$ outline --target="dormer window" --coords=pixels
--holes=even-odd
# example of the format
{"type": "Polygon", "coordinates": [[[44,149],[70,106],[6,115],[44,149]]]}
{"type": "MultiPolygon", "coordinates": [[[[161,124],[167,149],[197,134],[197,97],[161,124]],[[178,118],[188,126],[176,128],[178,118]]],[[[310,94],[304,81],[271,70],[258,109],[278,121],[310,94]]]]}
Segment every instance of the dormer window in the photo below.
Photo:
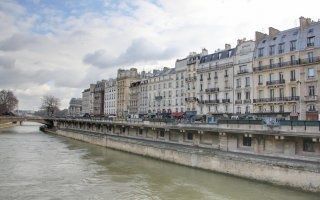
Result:
{"type": "Polygon", "coordinates": [[[308,33],[313,33],[313,28],[312,28],[308,30],[308,33]]]}
{"type": "Polygon", "coordinates": [[[297,35],[298,33],[298,31],[295,31],[293,34],[293,35],[297,35]]]}
{"type": "Polygon", "coordinates": [[[218,59],[221,59],[221,53],[218,54],[218,59]]]}
{"type": "Polygon", "coordinates": [[[231,49],[228,53],[228,57],[231,57],[232,52],[231,49]]]}
{"type": "Polygon", "coordinates": [[[266,41],[267,40],[263,40],[262,43],[264,44],[266,41]]]}
{"type": "Polygon", "coordinates": [[[278,37],[274,37],[273,40],[276,40],[277,38],[278,37]]]}

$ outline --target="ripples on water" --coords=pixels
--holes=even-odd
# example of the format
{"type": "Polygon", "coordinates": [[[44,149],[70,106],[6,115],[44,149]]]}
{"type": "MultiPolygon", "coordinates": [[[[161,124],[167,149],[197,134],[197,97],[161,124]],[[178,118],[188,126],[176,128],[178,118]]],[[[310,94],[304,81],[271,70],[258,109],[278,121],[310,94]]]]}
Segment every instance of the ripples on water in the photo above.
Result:
{"type": "Polygon", "coordinates": [[[28,124],[28,126],[19,126],[12,128],[0,130],[0,200],[19,199],[39,199],[43,200],[50,199],[126,199],[194,199],[237,200],[254,200],[261,199],[277,200],[288,199],[293,200],[320,199],[318,195],[291,190],[284,188],[214,173],[181,166],[165,162],[109,149],[54,135],[39,133],[37,124],[28,124]]]}

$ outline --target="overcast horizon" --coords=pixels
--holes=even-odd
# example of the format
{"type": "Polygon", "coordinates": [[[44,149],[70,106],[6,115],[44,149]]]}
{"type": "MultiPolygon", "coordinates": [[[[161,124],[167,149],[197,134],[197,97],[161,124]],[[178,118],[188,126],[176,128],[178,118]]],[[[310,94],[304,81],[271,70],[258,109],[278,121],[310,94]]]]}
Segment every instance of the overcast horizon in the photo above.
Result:
{"type": "Polygon", "coordinates": [[[116,77],[116,69],[135,67],[140,71],[144,70],[148,71],[155,68],[174,67],[176,59],[183,58],[193,51],[200,52],[203,47],[212,53],[217,49],[223,49],[225,42],[235,47],[237,39],[247,38],[253,40],[255,31],[267,32],[269,26],[282,30],[299,26],[299,16],[307,17],[317,21],[320,17],[318,13],[319,1],[279,1],[271,0],[267,2],[248,0],[220,0],[216,1],[204,0],[200,1],[192,0],[152,0],[148,1],[140,0],[132,1],[94,0],[66,1],[32,0],[11,1],[1,0],[0,6],[0,89],[12,89],[19,100],[19,109],[38,110],[40,105],[40,98],[44,95],[53,95],[61,99],[62,104],[61,108],[67,108],[71,97],[81,97],[82,90],[98,80],[116,77]]]}

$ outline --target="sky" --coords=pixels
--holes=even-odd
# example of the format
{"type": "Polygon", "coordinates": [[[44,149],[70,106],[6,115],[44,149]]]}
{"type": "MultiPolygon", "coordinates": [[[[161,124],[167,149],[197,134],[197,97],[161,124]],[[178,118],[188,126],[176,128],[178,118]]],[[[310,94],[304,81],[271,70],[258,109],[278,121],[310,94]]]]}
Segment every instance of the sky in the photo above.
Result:
{"type": "Polygon", "coordinates": [[[320,5],[320,0],[292,0],[288,1],[270,0],[121,0],[20,0],[0,0],[0,89],[11,89],[19,99],[19,109],[38,110],[44,95],[52,95],[61,99],[61,108],[67,108],[71,97],[81,97],[82,90],[88,87],[90,83],[116,76],[117,69],[135,67],[140,71],[144,70],[148,71],[156,68],[173,67],[176,59],[186,57],[191,51],[200,52],[203,47],[211,53],[218,49],[223,49],[225,42],[235,47],[237,39],[254,39],[255,31],[267,32],[270,26],[282,30],[299,26],[299,16],[309,17],[314,20],[320,19],[319,9],[320,5]]]}

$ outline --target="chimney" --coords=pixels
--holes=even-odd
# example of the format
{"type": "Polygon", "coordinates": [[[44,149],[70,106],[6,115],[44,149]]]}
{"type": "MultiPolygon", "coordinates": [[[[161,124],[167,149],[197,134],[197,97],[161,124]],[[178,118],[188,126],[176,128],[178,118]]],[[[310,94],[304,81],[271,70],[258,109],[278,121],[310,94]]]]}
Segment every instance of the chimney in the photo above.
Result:
{"type": "Polygon", "coordinates": [[[267,34],[259,32],[260,31],[256,31],[255,34],[255,41],[258,42],[264,39],[267,35],[267,34]]]}
{"type": "Polygon", "coordinates": [[[225,50],[227,50],[231,49],[231,45],[229,44],[225,44],[225,50]]]}
{"type": "Polygon", "coordinates": [[[246,41],[246,38],[242,38],[244,39],[238,39],[237,41],[237,45],[241,44],[246,41]]]}
{"type": "Polygon", "coordinates": [[[313,21],[309,18],[306,18],[302,16],[299,18],[300,26],[300,28],[303,29],[307,28],[311,23],[313,21]]]}
{"type": "Polygon", "coordinates": [[[203,47],[201,55],[204,56],[204,55],[208,55],[208,50],[204,48],[203,47]]]}
{"type": "Polygon", "coordinates": [[[269,36],[273,37],[277,35],[280,31],[272,27],[269,27],[269,36]]]}

